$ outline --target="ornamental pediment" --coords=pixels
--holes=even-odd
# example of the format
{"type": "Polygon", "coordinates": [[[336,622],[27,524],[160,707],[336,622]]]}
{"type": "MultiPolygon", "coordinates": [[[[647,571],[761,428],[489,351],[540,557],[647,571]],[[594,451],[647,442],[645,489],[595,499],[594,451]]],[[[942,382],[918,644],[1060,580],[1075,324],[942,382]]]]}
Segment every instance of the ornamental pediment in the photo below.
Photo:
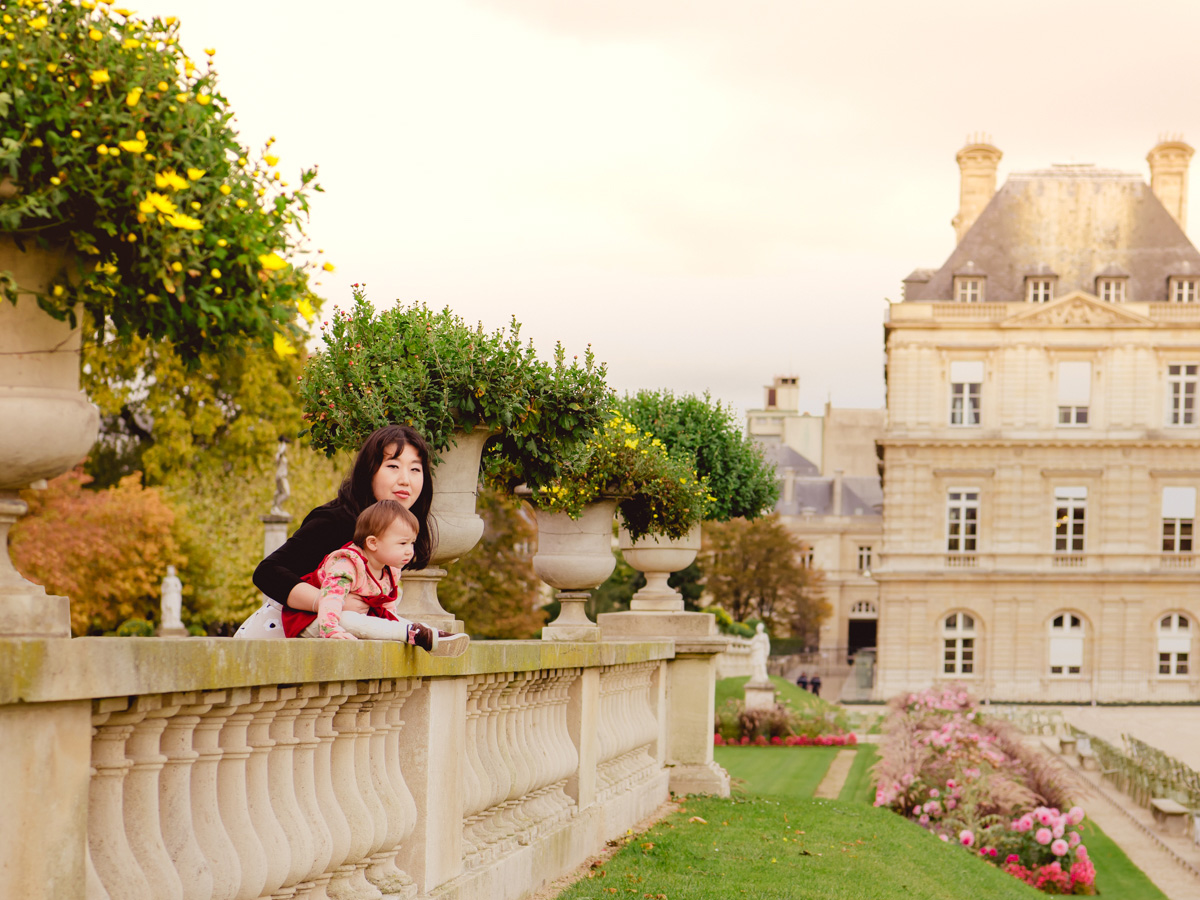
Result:
{"type": "Polygon", "coordinates": [[[1001,327],[1047,328],[1074,327],[1122,328],[1139,327],[1154,327],[1154,323],[1146,317],[1122,308],[1119,304],[1106,303],[1083,291],[1076,291],[1055,300],[1009,317],[1000,323],[1001,327]]]}

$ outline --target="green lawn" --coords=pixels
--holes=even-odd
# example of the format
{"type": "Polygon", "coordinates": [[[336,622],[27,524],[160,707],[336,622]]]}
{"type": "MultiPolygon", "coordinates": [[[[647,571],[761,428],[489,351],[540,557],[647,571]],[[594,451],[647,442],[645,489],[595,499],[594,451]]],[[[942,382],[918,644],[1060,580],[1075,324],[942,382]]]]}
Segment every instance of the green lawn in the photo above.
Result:
{"type": "Polygon", "coordinates": [[[877,758],[877,746],[872,744],[863,744],[858,746],[854,763],[839,795],[838,800],[873,804],[875,796],[875,790],[871,775],[870,768],[875,762],[877,758]]]}
{"type": "MultiPolygon", "coordinates": [[[[812,694],[787,679],[777,676],[771,676],[770,680],[778,690],[778,701],[798,711],[811,714],[829,712],[844,716],[844,712],[840,707],[812,694]]],[[[744,696],[744,686],[749,681],[749,677],[737,677],[717,680],[716,684],[715,707],[720,709],[728,699],[742,700],[744,696]]]]}
{"type": "Polygon", "coordinates": [[[1096,887],[1100,896],[1118,898],[1122,900],[1167,900],[1166,896],[1152,883],[1143,871],[1133,864],[1122,850],[1093,822],[1086,820],[1078,828],[1097,872],[1096,887]]]}
{"type": "Polygon", "coordinates": [[[735,793],[756,796],[771,796],[777,799],[806,799],[811,797],[840,748],[810,747],[766,747],[739,746],[714,748],[714,758],[733,778],[735,793]]]}

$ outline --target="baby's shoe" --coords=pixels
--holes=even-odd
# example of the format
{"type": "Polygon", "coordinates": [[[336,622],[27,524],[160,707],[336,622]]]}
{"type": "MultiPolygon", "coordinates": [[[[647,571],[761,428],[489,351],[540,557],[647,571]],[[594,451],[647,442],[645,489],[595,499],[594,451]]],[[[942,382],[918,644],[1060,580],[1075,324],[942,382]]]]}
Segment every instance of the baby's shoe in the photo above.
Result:
{"type": "Polygon", "coordinates": [[[430,655],[441,657],[457,657],[466,652],[470,642],[470,636],[465,633],[454,633],[438,630],[436,634],[436,642],[430,655]]]}
{"type": "Polygon", "coordinates": [[[408,630],[407,643],[423,649],[432,654],[437,649],[439,642],[439,631],[421,623],[411,623],[408,630]]]}

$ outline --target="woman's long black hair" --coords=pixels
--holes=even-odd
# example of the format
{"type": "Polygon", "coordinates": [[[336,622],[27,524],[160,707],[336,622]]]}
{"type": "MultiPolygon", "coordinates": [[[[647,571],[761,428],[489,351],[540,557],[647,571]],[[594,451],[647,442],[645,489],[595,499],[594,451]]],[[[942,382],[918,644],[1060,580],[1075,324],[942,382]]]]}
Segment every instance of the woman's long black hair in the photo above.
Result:
{"type": "Polygon", "coordinates": [[[376,430],[362,444],[351,470],[339,488],[336,503],[349,511],[356,517],[362,510],[376,501],[372,488],[373,478],[386,459],[398,458],[407,446],[412,446],[417,451],[424,473],[423,485],[417,499],[409,509],[421,526],[415,543],[413,559],[406,569],[415,570],[427,567],[436,543],[433,520],[429,516],[433,490],[433,479],[428,446],[422,436],[413,428],[403,425],[389,425],[376,430]]]}

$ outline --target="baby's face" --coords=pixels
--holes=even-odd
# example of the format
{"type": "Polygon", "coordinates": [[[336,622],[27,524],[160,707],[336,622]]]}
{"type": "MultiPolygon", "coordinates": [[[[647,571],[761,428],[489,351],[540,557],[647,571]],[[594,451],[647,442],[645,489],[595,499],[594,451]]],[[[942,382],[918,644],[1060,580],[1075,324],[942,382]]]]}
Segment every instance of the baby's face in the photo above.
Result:
{"type": "Polygon", "coordinates": [[[400,519],[396,519],[380,534],[375,536],[373,554],[379,564],[391,566],[398,569],[402,568],[412,560],[416,535],[410,527],[400,519]]]}

